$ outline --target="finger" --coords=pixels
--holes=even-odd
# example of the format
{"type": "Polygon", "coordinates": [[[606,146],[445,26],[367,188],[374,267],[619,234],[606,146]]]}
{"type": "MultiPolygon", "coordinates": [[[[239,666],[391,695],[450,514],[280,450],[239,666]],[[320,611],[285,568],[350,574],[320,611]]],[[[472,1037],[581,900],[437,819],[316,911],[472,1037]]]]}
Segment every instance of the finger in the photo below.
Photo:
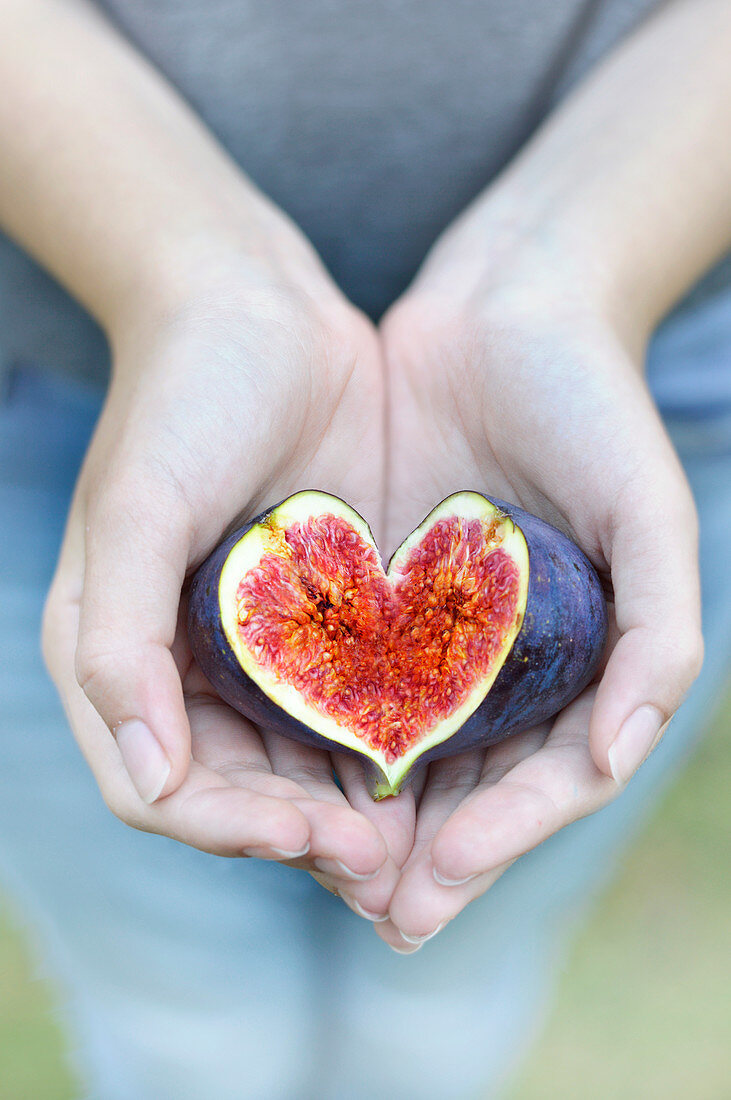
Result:
{"type": "Polygon", "coordinates": [[[205,851],[224,856],[254,856],[276,859],[292,859],[306,850],[309,840],[309,826],[302,812],[288,800],[268,796],[255,790],[233,787],[226,777],[215,773],[194,761],[185,781],[172,795],[152,805],[145,803],[132,782],[113,737],[96,710],[79,687],[74,676],[72,651],[69,646],[66,671],[61,675],[59,689],[71,724],[109,807],[120,819],[136,828],[165,835],[205,851]]]}
{"type": "Polygon", "coordinates": [[[286,798],[302,795],[301,788],[290,780],[274,774],[260,734],[253,724],[226,704],[215,693],[195,665],[184,682],[186,703],[191,730],[191,748],[193,758],[210,770],[227,780],[231,784],[286,798]]]}
{"type": "MultiPolygon", "coordinates": [[[[396,797],[374,801],[368,793],[364,769],[360,761],[342,753],[333,753],[330,758],[350,805],[372,823],[383,838],[389,855],[385,863],[375,875],[367,876],[367,881],[354,884],[340,877],[337,867],[329,866],[330,873],[323,885],[336,891],[345,903],[358,915],[373,922],[382,922],[388,920],[388,907],[400,877],[400,869],[410,853],[413,843],[416,813],[414,788],[409,787],[396,797]]],[[[318,861],[319,868],[328,866],[322,861],[318,861]]]]}
{"type": "Polygon", "coordinates": [[[156,803],[145,812],[137,827],[172,837],[186,844],[217,855],[233,857],[240,856],[288,862],[296,860],[309,850],[309,827],[305,816],[289,800],[270,796],[245,787],[233,786],[193,760],[184,783],[167,798],[156,803]]]}
{"type": "MultiPolygon", "coordinates": [[[[388,922],[387,909],[387,901],[376,910],[370,911],[353,895],[352,887],[350,894],[340,880],[316,871],[311,871],[312,877],[325,889],[330,893],[339,898],[357,915],[371,922],[388,922]]],[[[396,880],[398,877],[398,870],[392,862],[391,864],[396,880]]],[[[385,873],[381,870],[379,877],[385,873]]]]}
{"type": "Polygon", "coordinates": [[[353,843],[349,833],[358,822],[333,782],[327,755],[273,736],[268,739],[275,766],[287,774],[275,772],[260,735],[253,725],[226,705],[213,692],[198,669],[186,679],[186,693],[193,685],[203,689],[192,695],[186,694],[191,725],[193,754],[196,760],[233,784],[271,796],[289,799],[313,824],[308,852],[279,853],[277,857],[291,860],[294,866],[310,871],[326,888],[341,895],[354,911],[371,920],[384,919],[399,874],[393,862],[382,858],[382,846],[378,844],[377,866],[362,870],[350,869],[332,849],[332,835],[345,844],[353,843]]]}
{"type": "Polygon", "coordinates": [[[619,789],[615,782],[597,769],[588,747],[587,729],[593,701],[593,691],[587,691],[558,717],[543,747],[522,760],[496,781],[489,769],[474,791],[450,817],[434,839],[431,849],[434,876],[440,885],[461,885],[527,852],[566,825],[596,810],[615,797],[619,789]]]}
{"type": "Polygon", "coordinates": [[[409,870],[408,879],[404,877],[391,903],[389,921],[378,924],[376,932],[397,953],[410,954],[420,949],[423,944],[434,938],[469,904],[488,890],[509,867],[510,863],[499,866],[471,881],[458,887],[442,887],[432,878],[430,861],[423,857],[409,870]],[[407,891],[420,899],[418,907],[410,906],[404,901],[407,891]]]}
{"type": "Polygon", "coordinates": [[[274,773],[292,781],[301,789],[301,795],[293,800],[306,817],[310,826],[310,856],[314,869],[329,874],[336,872],[354,881],[365,880],[381,869],[389,856],[386,845],[377,828],[362,814],[353,809],[335,783],[329,755],[265,730],[262,737],[274,773]]]}
{"type": "Polygon", "coordinates": [[[170,648],[175,636],[179,601],[188,558],[189,536],[187,508],[178,491],[147,470],[129,467],[123,476],[113,474],[88,510],[85,577],[81,603],[76,665],[78,682],[109,730],[113,731],[131,779],[142,799],[150,804],[178,787],[187,773],[190,756],[190,734],[180,679],[170,648]]]}
{"type": "Polygon", "coordinates": [[[337,892],[345,904],[356,914],[366,920],[376,923],[386,921],[388,917],[389,905],[400,878],[400,870],[390,856],[378,871],[366,881],[353,881],[350,875],[344,878],[336,873],[322,876],[323,884],[337,892]]]}
{"type": "MultiPolygon", "coordinates": [[[[310,812],[309,799],[302,803],[303,795],[323,796],[336,807],[345,807],[343,797],[332,782],[326,754],[313,753],[302,746],[292,746],[290,754],[298,758],[297,773],[292,759],[285,767],[281,761],[291,748],[286,742],[271,749],[277,764],[303,780],[303,767],[307,767],[306,791],[301,783],[292,778],[275,773],[258,730],[247,720],[222,702],[198,668],[194,664],[185,679],[185,689],[192,734],[193,757],[231,783],[272,796],[288,799],[310,812]]],[[[383,920],[398,877],[398,870],[390,859],[379,868],[365,872],[354,872],[336,858],[319,855],[321,843],[316,835],[311,835],[312,848],[305,852],[275,852],[264,857],[286,859],[295,867],[309,870],[324,887],[340,895],[353,911],[370,920],[383,920]]]]}
{"type": "MultiPolygon", "coordinates": [[[[476,751],[433,763],[429,766],[421,780],[423,788],[419,802],[413,844],[391,898],[388,909],[390,914],[396,898],[403,894],[403,883],[405,879],[416,887],[408,890],[409,905],[418,910],[421,903],[421,892],[419,888],[420,870],[425,861],[430,865],[429,846],[440,825],[473,787],[480,774],[484,753],[476,751]]],[[[399,946],[401,938],[391,919],[381,927],[390,930],[381,935],[396,949],[408,953],[416,948],[399,946]]]]}
{"type": "Polygon", "coordinates": [[[698,673],[702,659],[699,576],[697,556],[697,523],[692,497],[675,461],[648,469],[648,478],[636,478],[616,509],[610,557],[617,623],[621,636],[610,657],[602,678],[590,724],[590,746],[597,767],[621,784],[626,783],[659,740],[662,731],[698,673]]]}
{"type": "MultiPolygon", "coordinates": [[[[438,772],[435,764],[420,805],[417,832],[418,842],[405,868],[389,907],[390,922],[379,929],[379,933],[394,949],[409,953],[418,945],[435,935],[475,896],[474,880],[445,887],[435,875],[432,850],[434,842],[443,829],[473,796],[478,785],[494,785],[520,762],[530,757],[540,749],[547,737],[548,727],[544,726],[510,738],[485,752],[473,755],[463,777],[458,773],[450,774],[449,766],[454,767],[456,761],[443,761],[438,772]]],[[[484,892],[498,876],[494,868],[486,875],[480,875],[481,883],[478,893],[484,892]]]]}
{"type": "Polygon", "coordinates": [[[340,753],[332,753],[332,762],[349,803],[375,826],[385,841],[389,854],[399,868],[403,865],[413,849],[416,823],[416,793],[414,787],[409,786],[397,796],[374,801],[368,792],[365,772],[362,763],[356,758],[340,753]]]}
{"type": "Polygon", "coordinates": [[[469,752],[437,761],[429,765],[423,792],[418,807],[414,844],[406,865],[405,870],[418,861],[424,851],[428,850],[434,837],[442,825],[475,787],[482,772],[485,758],[485,750],[474,750],[469,752]]]}

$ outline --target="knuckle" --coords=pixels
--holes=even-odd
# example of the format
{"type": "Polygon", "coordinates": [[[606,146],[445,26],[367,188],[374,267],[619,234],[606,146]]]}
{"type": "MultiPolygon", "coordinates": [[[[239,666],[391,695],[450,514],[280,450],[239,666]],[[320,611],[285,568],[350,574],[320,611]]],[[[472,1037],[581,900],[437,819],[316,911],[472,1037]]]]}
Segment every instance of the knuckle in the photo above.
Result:
{"type": "Polygon", "coordinates": [[[102,797],[109,811],[122,823],[132,828],[142,831],[149,831],[140,812],[141,800],[137,797],[133,797],[120,790],[114,784],[106,787],[100,787],[102,797]]]}
{"type": "Polygon", "coordinates": [[[671,499],[666,502],[664,509],[667,518],[674,529],[681,531],[687,536],[697,540],[699,522],[695,501],[685,479],[681,474],[682,479],[671,499]]]}
{"type": "Polygon", "coordinates": [[[704,656],[704,639],[700,629],[690,631],[685,637],[683,644],[683,665],[687,682],[692,683],[698,675],[702,667],[704,656]]]}
{"type": "Polygon", "coordinates": [[[99,485],[89,505],[88,516],[89,530],[108,529],[117,529],[123,525],[144,525],[148,518],[148,513],[156,514],[152,506],[155,496],[160,497],[159,487],[150,485],[150,478],[146,489],[144,482],[133,469],[121,474],[114,475],[99,485]]]}
{"type": "Polygon", "coordinates": [[[87,522],[92,523],[96,517],[103,513],[110,498],[120,499],[124,494],[124,490],[120,491],[120,480],[114,470],[114,466],[110,464],[104,471],[102,475],[97,477],[89,486],[87,501],[87,522]]]}
{"type": "Polygon", "coordinates": [[[109,679],[113,664],[111,656],[100,649],[97,639],[93,635],[82,634],[79,639],[75,656],[75,673],[78,684],[92,702],[101,695],[105,684],[109,679]]]}
{"type": "Polygon", "coordinates": [[[659,453],[654,453],[651,460],[637,458],[617,490],[612,515],[615,527],[636,523],[638,511],[655,525],[659,525],[663,530],[694,539],[698,536],[698,516],[695,501],[684,472],[677,457],[668,444],[668,449],[659,453]]]}
{"type": "Polygon", "coordinates": [[[194,523],[193,512],[179,485],[173,483],[175,479],[165,477],[160,469],[150,469],[145,485],[121,480],[108,486],[89,508],[86,535],[86,546],[88,573],[96,582],[106,562],[117,563],[129,554],[142,555],[151,563],[166,566],[171,552],[182,544],[189,545],[193,537],[194,523]]]}
{"type": "Polygon", "coordinates": [[[683,694],[691,685],[698,675],[702,666],[704,654],[704,643],[702,634],[699,628],[689,627],[677,633],[672,644],[665,655],[663,663],[671,683],[679,694],[683,694]]]}
{"type": "Polygon", "coordinates": [[[133,521],[142,517],[147,524],[162,512],[175,512],[187,507],[186,486],[169,456],[170,442],[163,432],[154,439],[148,437],[142,449],[138,449],[134,455],[120,456],[114,464],[108,467],[103,478],[90,491],[87,512],[90,525],[105,520],[113,521],[115,526],[129,518],[133,521]]]}

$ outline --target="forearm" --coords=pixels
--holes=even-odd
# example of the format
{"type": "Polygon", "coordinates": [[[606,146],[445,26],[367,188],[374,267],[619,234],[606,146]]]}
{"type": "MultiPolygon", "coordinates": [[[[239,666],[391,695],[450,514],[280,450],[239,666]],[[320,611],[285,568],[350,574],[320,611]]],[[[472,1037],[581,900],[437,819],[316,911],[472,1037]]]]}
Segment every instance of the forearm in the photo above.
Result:
{"type": "Polygon", "coordinates": [[[292,263],[316,264],[314,255],[285,218],[253,187],[175,92],[94,10],[78,0],[3,0],[0,45],[0,224],[68,288],[111,334],[129,313],[144,306],[164,310],[182,296],[202,265],[215,264],[217,254],[237,247],[254,268],[263,250],[276,251],[280,239],[292,263]]]}
{"type": "Polygon", "coordinates": [[[568,97],[471,211],[485,227],[494,267],[495,251],[514,249],[516,243],[553,263],[556,257],[576,268],[577,279],[586,281],[621,321],[649,333],[665,312],[731,244],[731,4],[728,0],[685,0],[669,4],[631,36],[568,97]]]}

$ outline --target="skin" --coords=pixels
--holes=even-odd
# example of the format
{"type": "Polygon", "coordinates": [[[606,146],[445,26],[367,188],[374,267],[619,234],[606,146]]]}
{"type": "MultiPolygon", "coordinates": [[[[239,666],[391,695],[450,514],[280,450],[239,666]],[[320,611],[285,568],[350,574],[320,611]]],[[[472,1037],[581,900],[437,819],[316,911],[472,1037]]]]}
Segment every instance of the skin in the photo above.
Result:
{"type": "Polygon", "coordinates": [[[404,937],[429,936],[492,883],[511,861],[559,828],[614,797],[641,762],[697,673],[701,656],[695,518],[690,493],[642,378],[643,349],[655,324],[730,241],[728,119],[731,12],[725,0],[668,4],[555,112],[513,164],[437,243],[414,284],[377,330],[345,301],[298,230],[255,189],[162,79],[85,4],[71,0],[2,0],[0,144],[0,222],[100,320],[113,349],[114,373],[107,402],[78,484],[44,622],[44,652],[76,736],[110,808],[126,822],[220,854],[282,859],[311,872],[370,920],[397,951],[417,948],[404,937]],[[571,534],[602,572],[615,601],[613,633],[603,677],[551,725],[489,750],[433,765],[409,793],[375,806],[367,799],[358,762],[334,759],[346,794],[333,784],[330,758],[256,729],[215,699],[191,659],[182,629],[185,579],[224,534],[267,505],[310,483],[346,498],[369,520],[386,550],[394,547],[439,498],[464,487],[483,488],[542,516],[571,534]],[[642,729],[622,738],[626,720],[639,710],[642,729]],[[437,884],[433,872],[456,879],[477,875],[462,886],[437,884]]]}
{"type": "Polygon", "coordinates": [[[312,483],[347,497],[382,531],[384,453],[382,357],[374,327],[344,299],[299,231],[250,184],[173,92],[85,3],[3,3],[0,69],[7,94],[0,98],[0,138],[7,167],[0,184],[0,220],[81,300],[104,327],[112,347],[114,377],[76,489],[61,554],[44,615],[43,649],[74,733],[110,809],[127,823],[218,854],[284,860],[313,873],[355,907],[384,912],[399,873],[387,844],[403,862],[413,837],[414,803],[374,808],[357,773],[347,775],[347,797],[336,787],[329,757],[256,729],[219,701],[191,659],[184,630],[186,578],[227,532],[274,500],[312,483]]]}
{"type": "Polygon", "coordinates": [[[489,887],[514,860],[566,825],[615,799],[657,742],[699,670],[702,658],[696,518],[687,482],[646,387],[643,370],[646,344],[658,320],[731,240],[731,156],[717,136],[728,129],[730,5],[673,4],[615,54],[545,126],[513,165],[437,242],[411,288],[381,325],[389,380],[389,540],[398,540],[430,502],[466,485],[484,487],[557,525],[579,544],[601,574],[610,598],[610,639],[600,677],[552,723],[496,747],[431,765],[419,803],[415,843],[378,934],[400,949],[435,933],[489,887]],[[702,56],[704,81],[677,75],[702,56]],[[699,143],[688,165],[687,134],[699,143]]]}
{"type": "Polygon", "coordinates": [[[335,879],[351,878],[336,861],[360,877],[381,870],[378,887],[387,899],[396,877],[380,830],[352,808],[333,781],[329,757],[255,728],[221,702],[191,658],[185,625],[184,580],[240,516],[296,485],[323,482],[337,468],[339,491],[358,496],[365,511],[374,509],[373,486],[379,484],[381,390],[372,335],[359,319],[346,315],[338,333],[306,303],[294,302],[293,331],[281,334],[281,308],[275,323],[256,329],[242,321],[236,300],[224,305],[217,287],[204,311],[198,302],[157,331],[153,354],[147,341],[130,366],[115,366],[115,378],[75,493],[62,554],[45,615],[44,650],[78,740],[112,810],[130,825],[166,834],[215,854],[277,858],[309,848],[295,864],[313,871],[336,869],[335,879]],[[144,720],[170,769],[161,792],[146,749],[123,733],[129,721],[144,720]],[[276,349],[287,366],[277,387],[270,386],[271,366],[263,349],[276,349]],[[375,457],[370,466],[351,463],[350,440],[375,457]],[[291,425],[291,434],[276,431],[279,416],[291,425]],[[305,376],[310,400],[304,403],[301,386],[305,376]]]}

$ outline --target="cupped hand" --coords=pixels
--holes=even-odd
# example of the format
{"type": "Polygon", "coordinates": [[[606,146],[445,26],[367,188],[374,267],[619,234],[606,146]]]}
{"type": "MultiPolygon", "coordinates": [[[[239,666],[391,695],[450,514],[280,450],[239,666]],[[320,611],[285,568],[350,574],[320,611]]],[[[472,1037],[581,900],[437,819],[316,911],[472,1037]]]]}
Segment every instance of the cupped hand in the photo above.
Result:
{"type": "Polygon", "coordinates": [[[473,488],[516,503],[562,529],[581,546],[603,578],[610,603],[611,630],[604,665],[594,684],[552,721],[492,748],[430,765],[418,806],[415,844],[390,904],[390,920],[377,928],[390,945],[413,950],[488,888],[510,863],[567,824],[602,807],[619,793],[657,742],[699,669],[702,652],[695,510],[689,488],[642,376],[643,336],[617,318],[566,259],[522,252],[497,257],[487,269],[478,229],[466,222],[436,248],[413,287],[383,320],[382,336],[390,386],[387,542],[395,546],[435,503],[453,491],[473,488]]]}
{"type": "Polygon", "coordinates": [[[298,258],[295,271],[225,258],[189,282],[181,302],[128,319],[115,336],[113,380],[75,491],[63,546],[44,617],[44,653],[76,737],[110,808],[125,822],[217,854],[287,860],[316,874],[356,910],[383,917],[398,873],[386,842],[402,860],[412,844],[414,807],[408,796],[391,807],[373,807],[365,792],[361,770],[342,765],[344,795],[335,783],[331,757],[254,727],[217,697],[191,657],[185,630],[185,580],[228,531],[296,489],[312,486],[344,495],[379,529],[383,472],[383,388],[380,349],[372,326],[340,297],[318,265],[298,258]]]}

